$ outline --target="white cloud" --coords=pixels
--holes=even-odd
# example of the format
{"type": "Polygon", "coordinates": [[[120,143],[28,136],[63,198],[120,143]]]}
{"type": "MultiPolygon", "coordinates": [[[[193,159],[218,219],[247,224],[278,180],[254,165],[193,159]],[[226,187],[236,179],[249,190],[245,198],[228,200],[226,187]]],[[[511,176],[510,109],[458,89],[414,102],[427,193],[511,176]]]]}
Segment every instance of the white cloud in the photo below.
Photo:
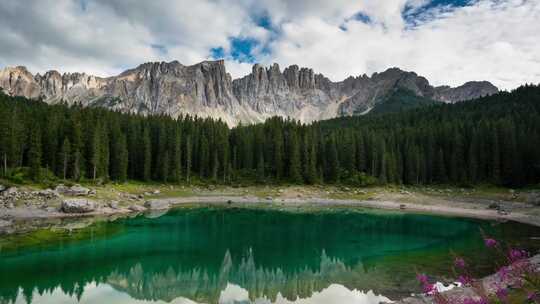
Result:
{"type": "Polygon", "coordinates": [[[449,10],[435,10],[435,14],[429,14],[430,18],[411,29],[406,27],[400,13],[405,4],[402,0],[389,5],[390,2],[376,1],[364,5],[363,10],[375,22],[368,24],[355,20],[350,20],[345,23],[346,31],[339,30],[336,23],[313,17],[292,20],[283,24],[282,36],[271,45],[273,59],[286,64],[294,63],[315,68],[336,81],[352,74],[373,73],[394,66],[413,71],[425,76],[436,85],[444,84],[457,85],[470,80],[488,80],[502,88],[513,88],[526,82],[539,82],[540,57],[540,42],[537,38],[540,31],[540,1],[479,1],[470,6],[449,10]]]}
{"type": "Polygon", "coordinates": [[[250,64],[239,62],[230,56],[230,37],[255,39],[261,43],[252,52],[256,60],[265,64],[277,62],[283,67],[290,64],[311,67],[334,80],[340,80],[350,75],[369,74],[394,66],[413,71],[425,76],[434,84],[458,85],[470,80],[488,80],[502,88],[514,88],[524,82],[540,82],[540,21],[540,0],[476,0],[468,7],[424,9],[429,0],[397,0],[391,1],[369,0],[229,0],[131,1],[87,0],[84,8],[79,0],[36,0],[32,1],[0,1],[0,66],[13,65],[26,65],[34,72],[42,72],[53,67],[62,71],[83,71],[100,75],[111,75],[144,62],[160,60],[178,60],[186,65],[210,58],[212,47],[223,47],[229,72],[237,78],[251,71],[250,64]],[[403,19],[403,9],[410,6],[418,17],[414,28],[403,19]],[[273,26],[271,30],[256,25],[254,20],[262,16],[269,17],[273,26]],[[371,22],[366,23],[352,18],[358,11],[368,16],[371,22]]]}

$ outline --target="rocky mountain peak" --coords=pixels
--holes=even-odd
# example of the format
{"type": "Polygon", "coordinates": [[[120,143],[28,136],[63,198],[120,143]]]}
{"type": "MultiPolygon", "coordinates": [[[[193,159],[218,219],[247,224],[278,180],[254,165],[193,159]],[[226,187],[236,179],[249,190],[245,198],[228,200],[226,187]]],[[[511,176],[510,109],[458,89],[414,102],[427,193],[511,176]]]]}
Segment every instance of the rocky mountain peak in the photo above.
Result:
{"type": "Polygon", "coordinates": [[[498,89],[490,83],[484,81],[468,82],[456,88],[446,86],[432,87],[426,78],[395,67],[372,75],[351,76],[339,82],[334,82],[310,68],[290,65],[282,71],[277,63],[267,66],[254,64],[250,74],[234,80],[227,72],[223,59],[186,66],[177,61],[165,62],[147,62],[113,77],[102,78],[82,73],[61,73],[54,70],[33,76],[24,66],[0,69],[0,85],[6,93],[34,98],[41,97],[45,102],[52,103],[61,101],[91,106],[101,106],[121,111],[145,114],[166,114],[174,116],[187,114],[220,118],[232,125],[242,122],[258,122],[275,115],[294,118],[304,122],[367,112],[388,95],[398,89],[405,89],[419,96],[444,102],[457,102],[495,93],[498,89]]]}

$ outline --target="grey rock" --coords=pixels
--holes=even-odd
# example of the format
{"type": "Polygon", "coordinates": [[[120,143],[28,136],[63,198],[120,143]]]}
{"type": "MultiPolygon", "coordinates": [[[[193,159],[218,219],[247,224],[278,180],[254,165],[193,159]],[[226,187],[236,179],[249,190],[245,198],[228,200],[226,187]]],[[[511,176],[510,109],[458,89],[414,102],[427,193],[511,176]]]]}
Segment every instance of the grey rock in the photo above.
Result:
{"type": "Polygon", "coordinates": [[[96,208],[96,203],[90,200],[84,199],[67,199],[62,202],[61,206],[61,210],[65,213],[86,213],[94,211],[96,208]]]}
{"type": "Polygon", "coordinates": [[[68,187],[63,184],[60,184],[56,186],[54,190],[58,193],[61,194],[65,194],[69,189],[68,187]]]}
{"type": "Polygon", "coordinates": [[[142,206],[134,204],[134,205],[129,206],[128,209],[135,212],[142,212],[146,211],[146,208],[142,206]]]}
{"type": "Polygon", "coordinates": [[[366,75],[349,77],[342,81],[334,82],[310,69],[292,65],[281,71],[277,63],[267,68],[255,63],[250,74],[235,80],[226,72],[224,61],[206,61],[186,67],[177,61],[146,63],[113,77],[103,78],[81,73],[60,73],[56,71],[33,75],[24,67],[6,67],[0,71],[0,85],[9,95],[33,98],[43,98],[45,102],[53,104],[61,101],[86,106],[99,106],[130,113],[149,114],[166,114],[175,117],[182,114],[219,118],[231,126],[240,122],[247,123],[259,122],[271,116],[289,117],[305,122],[342,116],[366,113],[391,92],[399,88],[407,89],[417,95],[439,101],[453,103],[496,93],[498,89],[488,82],[469,82],[455,88],[446,86],[432,87],[425,78],[414,73],[392,68],[380,73],[375,73],[370,77],[366,75]]]}
{"type": "Polygon", "coordinates": [[[16,196],[20,193],[19,192],[18,188],[14,187],[9,187],[0,194],[4,197],[11,197],[16,196]]]}
{"type": "Polygon", "coordinates": [[[454,103],[468,100],[480,97],[487,96],[494,94],[498,92],[498,88],[489,82],[485,81],[472,81],[464,84],[455,88],[452,88],[448,86],[441,86],[435,88],[435,99],[440,100],[447,103],[454,103]]]}
{"type": "Polygon", "coordinates": [[[0,184],[0,192],[2,192],[7,189],[6,188],[5,186],[0,184]]]}
{"type": "Polygon", "coordinates": [[[149,200],[144,203],[144,205],[147,209],[156,210],[169,209],[170,207],[170,206],[169,202],[163,200],[159,200],[153,199],[154,200],[149,200]]]}
{"type": "Polygon", "coordinates": [[[45,211],[48,212],[53,213],[51,212],[56,212],[57,210],[56,208],[52,207],[49,207],[45,208],[45,211]]]}
{"type": "Polygon", "coordinates": [[[4,228],[9,226],[12,225],[12,222],[8,220],[4,220],[0,219],[0,228],[4,228]]]}
{"type": "Polygon", "coordinates": [[[119,203],[116,201],[111,201],[109,202],[108,203],[108,207],[112,209],[119,209],[119,203]]]}
{"type": "Polygon", "coordinates": [[[50,189],[46,189],[37,192],[36,195],[42,198],[49,199],[59,198],[59,194],[57,191],[50,189]]]}
{"type": "Polygon", "coordinates": [[[75,185],[71,187],[70,187],[66,194],[76,196],[85,196],[90,194],[90,189],[83,187],[79,185],[75,185]]]}
{"type": "Polygon", "coordinates": [[[498,210],[500,209],[500,205],[497,203],[495,202],[493,202],[488,205],[488,209],[498,210]]]}

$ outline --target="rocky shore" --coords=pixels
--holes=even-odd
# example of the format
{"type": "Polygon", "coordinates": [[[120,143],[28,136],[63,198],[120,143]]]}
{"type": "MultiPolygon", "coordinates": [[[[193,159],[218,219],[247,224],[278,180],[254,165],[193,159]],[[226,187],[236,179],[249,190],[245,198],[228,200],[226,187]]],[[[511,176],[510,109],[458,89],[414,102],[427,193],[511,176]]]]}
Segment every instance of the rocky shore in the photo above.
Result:
{"type": "Polygon", "coordinates": [[[283,207],[305,207],[314,206],[324,208],[340,206],[397,210],[404,212],[425,213],[503,221],[513,221],[540,226],[540,196],[535,192],[527,193],[525,202],[514,201],[519,195],[511,189],[506,200],[498,200],[467,197],[468,193],[459,197],[452,197],[438,190],[428,196],[404,190],[369,193],[365,190],[344,188],[331,190],[325,188],[315,189],[279,188],[260,193],[261,189],[229,189],[225,191],[210,187],[204,191],[196,188],[190,193],[179,195],[162,188],[145,188],[136,194],[112,189],[113,195],[101,195],[110,188],[90,188],[79,185],[68,186],[60,184],[53,188],[36,190],[26,187],[7,187],[0,185],[0,233],[8,233],[17,232],[17,222],[26,222],[24,226],[30,228],[34,220],[41,219],[119,216],[157,210],[165,210],[172,207],[196,204],[211,204],[283,207]]]}

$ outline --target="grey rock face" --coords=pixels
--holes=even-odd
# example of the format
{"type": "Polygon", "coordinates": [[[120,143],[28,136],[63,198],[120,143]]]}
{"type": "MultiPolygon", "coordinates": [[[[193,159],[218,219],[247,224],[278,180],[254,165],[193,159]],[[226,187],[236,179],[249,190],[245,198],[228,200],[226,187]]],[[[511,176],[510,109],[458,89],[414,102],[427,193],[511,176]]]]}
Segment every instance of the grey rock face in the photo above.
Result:
{"type": "Polygon", "coordinates": [[[85,199],[67,199],[62,202],[61,206],[61,210],[65,213],[86,213],[94,211],[96,209],[96,205],[93,201],[85,199]]]}
{"type": "Polygon", "coordinates": [[[455,88],[453,88],[446,86],[435,87],[435,98],[444,102],[453,103],[472,99],[484,96],[488,96],[494,94],[498,92],[498,88],[489,82],[485,81],[472,81],[455,88]]]}
{"type": "Polygon", "coordinates": [[[321,74],[317,74],[311,69],[292,65],[281,71],[277,63],[267,68],[255,63],[250,74],[235,80],[227,73],[223,61],[206,61],[186,67],[177,61],[146,63],[113,77],[103,78],[81,73],[60,73],[56,71],[33,75],[23,66],[0,70],[0,86],[7,94],[41,99],[50,104],[62,102],[87,106],[100,106],[115,110],[146,115],[151,114],[166,114],[175,117],[186,114],[221,119],[231,126],[241,123],[260,122],[271,116],[290,117],[304,122],[308,122],[340,116],[366,113],[387,94],[397,88],[405,88],[420,96],[451,103],[496,93],[498,89],[488,82],[469,82],[456,88],[431,86],[425,78],[413,73],[394,68],[368,76],[349,77],[341,82],[333,82],[321,74]]]}

